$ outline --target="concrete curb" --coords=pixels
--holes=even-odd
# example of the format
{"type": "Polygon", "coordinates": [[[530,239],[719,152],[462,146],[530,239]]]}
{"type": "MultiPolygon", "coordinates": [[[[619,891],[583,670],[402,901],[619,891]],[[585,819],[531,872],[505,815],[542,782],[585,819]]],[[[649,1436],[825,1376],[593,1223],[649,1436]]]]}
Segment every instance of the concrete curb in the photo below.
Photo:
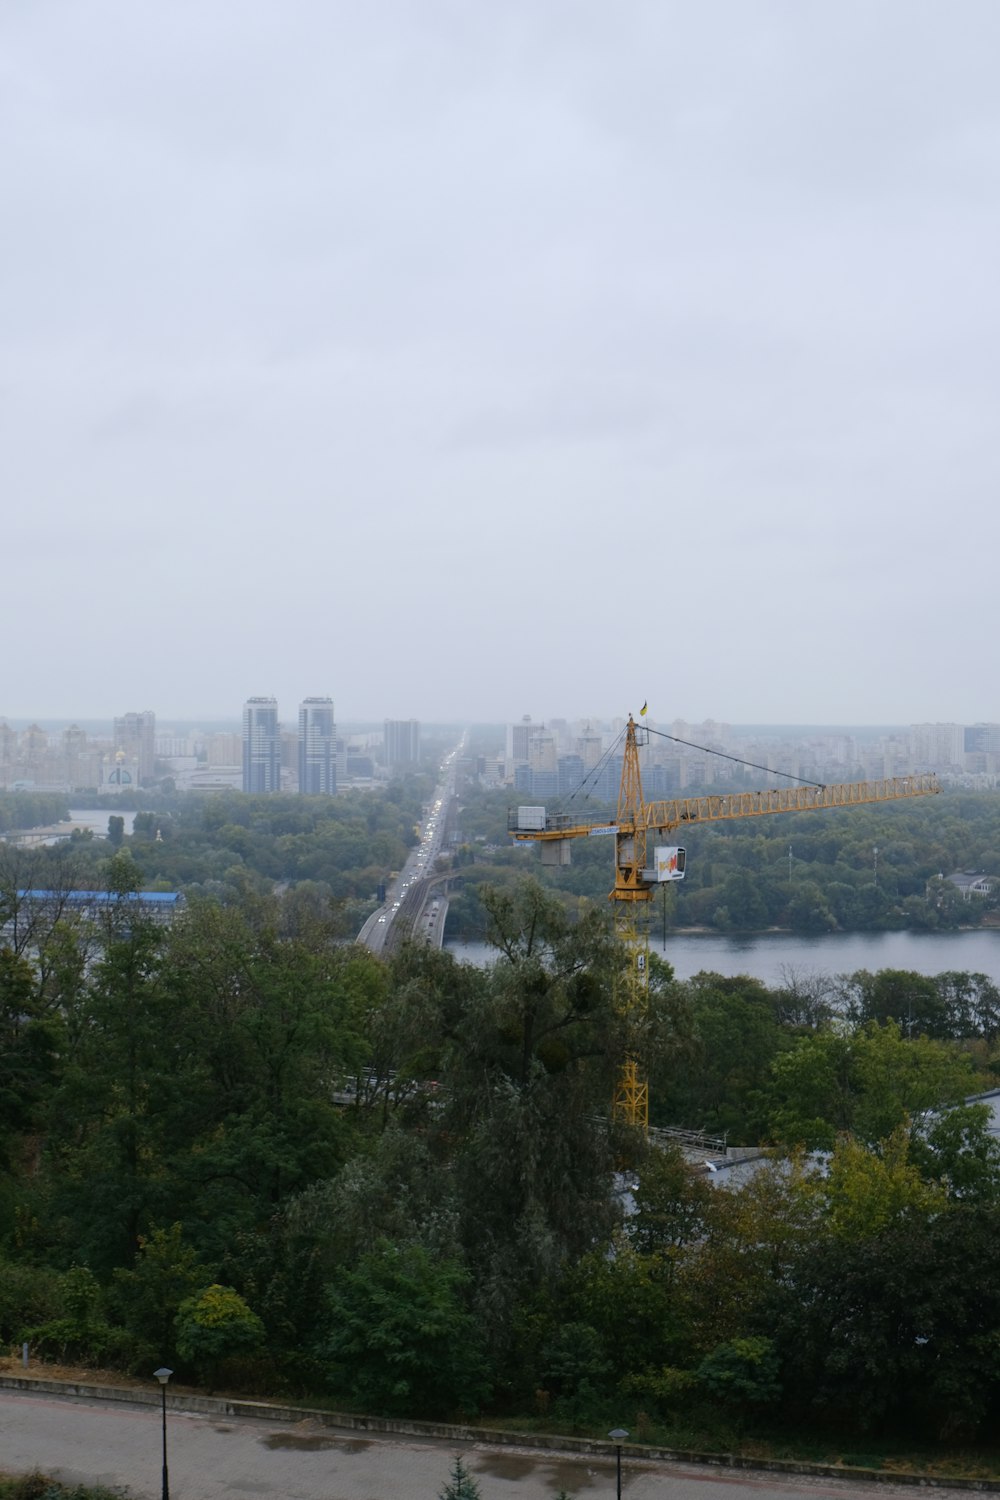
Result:
{"type": "MultiPolygon", "coordinates": [[[[607,1441],[546,1434],[512,1432],[471,1426],[374,1417],[249,1400],[169,1393],[166,1405],[173,1411],[291,1423],[309,1420],[339,1430],[430,1439],[498,1447],[515,1447],[613,1459],[617,1448],[607,1441]]],[[[622,1444],[623,1459],[633,1462],[671,1462],[786,1475],[798,1475],[971,1492],[1000,1493],[1000,1480],[948,1478],[821,1464],[630,1444],[622,1444]]],[[[28,1377],[0,1375],[0,1389],[38,1392],[90,1400],[102,1400],[161,1407],[160,1390],[28,1377]]]]}

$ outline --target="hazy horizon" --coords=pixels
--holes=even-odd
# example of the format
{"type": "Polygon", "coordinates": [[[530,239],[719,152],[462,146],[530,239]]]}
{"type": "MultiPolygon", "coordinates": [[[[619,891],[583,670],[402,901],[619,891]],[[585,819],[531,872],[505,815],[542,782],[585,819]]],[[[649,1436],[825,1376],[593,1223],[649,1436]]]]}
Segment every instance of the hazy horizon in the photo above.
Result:
{"type": "MultiPolygon", "coordinates": [[[[722,724],[734,734],[802,736],[828,734],[853,734],[867,736],[905,731],[914,723],[931,724],[950,722],[974,724],[988,721],[948,721],[925,719],[895,724],[792,724],[736,723],[709,716],[707,721],[722,724]]],[[[0,722],[19,732],[34,724],[47,732],[57,731],[72,724],[92,734],[105,729],[111,734],[114,718],[123,716],[125,709],[111,716],[62,716],[57,714],[16,716],[0,714],[0,722]]],[[[242,716],[161,716],[156,709],[156,734],[193,731],[242,733],[242,716]]],[[[480,720],[426,720],[414,715],[423,731],[495,728],[502,731],[510,723],[521,723],[521,716],[514,720],[504,720],[494,716],[480,720]]],[[[608,724],[627,715],[607,714],[584,714],[532,715],[532,721],[539,729],[555,722],[608,724]]],[[[386,714],[377,718],[337,720],[338,733],[381,731],[386,720],[397,716],[386,714]]],[[[279,721],[283,727],[294,728],[297,723],[297,703],[284,712],[279,700],[279,721]]],[[[648,715],[650,724],[665,724],[680,721],[696,727],[700,722],[678,713],[670,720],[648,715]]]]}

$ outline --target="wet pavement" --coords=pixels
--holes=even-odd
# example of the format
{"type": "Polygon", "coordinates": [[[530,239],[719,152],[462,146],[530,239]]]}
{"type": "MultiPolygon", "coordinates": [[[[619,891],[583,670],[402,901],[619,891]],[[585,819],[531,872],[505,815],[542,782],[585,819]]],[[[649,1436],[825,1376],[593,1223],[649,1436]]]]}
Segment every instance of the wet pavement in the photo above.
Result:
{"type": "MultiPolygon", "coordinates": [[[[562,1490],[575,1500],[615,1497],[615,1459],[559,1454],[527,1447],[503,1447],[386,1436],[366,1437],[325,1427],[312,1418],[290,1425],[258,1420],[228,1419],[167,1411],[170,1500],[254,1500],[268,1496],[296,1500],[437,1500],[459,1452],[485,1500],[553,1500],[562,1490]]],[[[0,1469],[16,1473],[39,1469],[69,1483],[88,1482],[127,1487],[136,1500],[161,1500],[161,1409],[22,1392],[0,1392],[0,1469]]],[[[857,1500],[915,1494],[912,1486],[726,1470],[711,1466],[623,1459],[623,1500],[758,1500],[765,1494],[784,1500],[816,1500],[823,1496],[857,1500]]],[[[938,1500],[950,1500],[969,1491],[935,1489],[938,1500]]]]}

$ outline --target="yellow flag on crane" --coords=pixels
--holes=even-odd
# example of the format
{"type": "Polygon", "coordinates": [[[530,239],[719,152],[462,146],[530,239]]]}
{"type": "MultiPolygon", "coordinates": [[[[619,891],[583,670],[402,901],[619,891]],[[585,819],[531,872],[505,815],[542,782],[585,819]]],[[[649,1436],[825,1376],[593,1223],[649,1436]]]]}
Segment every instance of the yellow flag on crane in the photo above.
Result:
{"type": "Polygon", "coordinates": [[[640,711],[640,716],[644,716],[647,712],[648,703],[645,700],[640,711]]]}

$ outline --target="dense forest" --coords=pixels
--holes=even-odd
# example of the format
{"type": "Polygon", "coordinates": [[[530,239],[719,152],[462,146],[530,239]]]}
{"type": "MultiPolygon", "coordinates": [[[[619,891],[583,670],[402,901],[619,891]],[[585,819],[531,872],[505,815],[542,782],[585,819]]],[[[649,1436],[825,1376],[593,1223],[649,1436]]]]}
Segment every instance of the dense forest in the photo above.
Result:
{"type": "MultiPolygon", "coordinates": [[[[987,1432],[1000,1407],[1000,1165],[983,1106],[962,1101],[994,1086],[1000,1054],[1000,993],[985,975],[859,974],[797,990],[704,974],[685,984],[656,962],[641,1026],[627,1026],[613,999],[623,960],[602,902],[566,899],[527,879],[510,879],[476,894],[497,962],[478,970],[437,951],[407,946],[384,962],[343,940],[343,902],[358,898],[376,873],[371,861],[335,895],[294,863],[316,812],[303,798],[298,831],[272,798],[272,830],[247,798],[204,812],[223,829],[230,863],[191,885],[185,912],[168,928],[145,923],[127,897],[184,846],[183,821],[154,817],[131,838],[37,857],[90,862],[88,880],[121,895],[99,918],[24,910],[24,854],[8,853],[0,894],[6,946],[0,949],[0,1339],[30,1342],[36,1354],[146,1372],[165,1362],[183,1379],[421,1417],[474,1415],[600,1432],[626,1418],[633,1434],[717,1445],[759,1434],[827,1433],[839,1443],[932,1436],[946,1442],[987,1432]],[[736,1189],[606,1120],[619,1059],[629,1052],[649,1074],[656,1124],[704,1130],[750,1148],[766,1145],[736,1189]],[[239,850],[240,830],[281,863],[254,878],[239,850]]],[[[366,852],[383,836],[387,862],[405,850],[420,795],[401,792],[333,819],[366,852]]]]}
{"type": "MultiPolygon", "coordinates": [[[[251,891],[263,896],[276,888],[295,888],[289,910],[315,908],[336,919],[340,936],[353,936],[373,907],[378,884],[402,864],[417,839],[417,826],[433,783],[429,775],[410,775],[380,789],[336,797],[171,794],[138,794],[132,799],[150,804],[135,813],[132,835],[126,835],[119,803],[109,798],[107,838],[76,828],[68,839],[34,848],[0,848],[0,879],[23,888],[45,889],[92,888],[101,884],[109,849],[126,849],[134,856],[144,888],[156,891],[179,890],[193,899],[234,900],[251,891]]],[[[26,810],[19,807],[20,794],[0,798],[0,825],[21,829],[58,820],[68,812],[63,799],[47,799],[40,817],[36,798],[26,810]]]]}

